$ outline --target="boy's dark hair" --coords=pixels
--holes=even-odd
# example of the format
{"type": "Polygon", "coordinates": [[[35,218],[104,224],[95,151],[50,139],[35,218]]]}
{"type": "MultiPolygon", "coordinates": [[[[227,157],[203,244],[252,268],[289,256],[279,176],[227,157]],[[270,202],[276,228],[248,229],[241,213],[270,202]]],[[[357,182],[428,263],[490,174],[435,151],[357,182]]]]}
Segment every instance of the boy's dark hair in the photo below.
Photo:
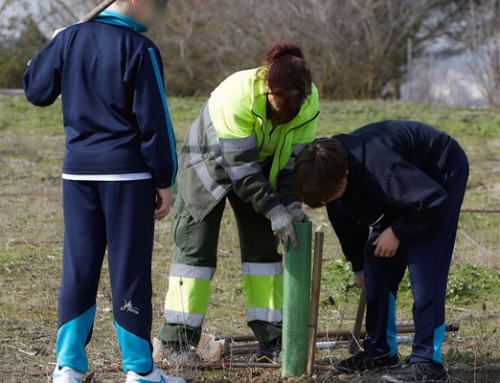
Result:
{"type": "Polygon", "coordinates": [[[348,169],[348,159],[347,152],[342,143],[335,139],[322,138],[316,140],[312,143],[307,145],[296,158],[296,163],[294,171],[297,190],[304,203],[313,208],[317,208],[326,205],[327,201],[337,192],[339,191],[346,179],[346,173],[348,169]]]}

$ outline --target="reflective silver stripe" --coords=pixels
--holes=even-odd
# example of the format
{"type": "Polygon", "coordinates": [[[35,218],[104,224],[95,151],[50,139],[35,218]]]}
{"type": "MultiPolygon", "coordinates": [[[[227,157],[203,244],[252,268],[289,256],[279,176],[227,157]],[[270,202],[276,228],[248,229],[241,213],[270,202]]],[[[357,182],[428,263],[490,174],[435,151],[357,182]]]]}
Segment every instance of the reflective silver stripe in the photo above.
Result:
{"type": "Polygon", "coordinates": [[[209,141],[210,147],[209,149],[212,156],[221,167],[225,168],[226,165],[222,157],[221,146],[220,146],[218,137],[214,127],[210,116],[208,102],[207,102],[203,109],[203,118],[205,130],[207,137],[209,141]]]}
{"type": "Polygon", "coordinates": [[[283,274],[283,267],[281,262],[271,263],[249,263],[247,262],[242,264],[242,276],[278,276],[283,274]]]}
{"type": "Polygon", "coordinates": [[[193,327],[201,327],[204,321],[205,315],[201,314],[196,314],[179,312],[170,310],[164,310],[164,317],[167,323],[172,324],[179,324],[188,326],[193,327]]]}
{"type": "Polygon", "coordinates": [[[225,139],[219,138],[220,146],[223,152],[236,152],[245,151],[257,148],[257,139],[256,134],[247,137],[235,139],[225,139]]]}
{"type": "Polygon", "coordinates": [[[254,307],[246,310],[247,322],[255,321],[259,321],[277,323],[282,322],[283,318],[283,311],[280,309],[270,309],[259,307],[254,307]]]}
{"type": "Polygon", "coordinates": [[[306,144],[296,144],[295,148],[294,149],[293,154],[296,156],[305,148],[306,144]]]}
{"type": "Polygon", "coordinates": [[[293,170],[295,166],[296,160],[296,158],[295,157],[291,157],[284,169],[289,170],[293,170]]]}
{"type": "Polygon", "coordinates": [[[228,167],[226,170],[229,176],[232,181],[237,181],[257,173],[261,171],[261,168],[258,162],[252,162],[250,163],[246,163],[242,165],[233,167],[228,167]]]}
{"type": "Polygon", "coordinates": [[[172,264],[170,271],[170,277],[191,278],[203,280],[212,280],[216,269],[215,268],[194,266],[179,264],[172,264]]]}
{"type": "Polygon", "coordinates": [[[224,196],[226,192],[224,188],[213,180],[209,173],[208,169],[201,152],[198,141],[198,128],[199,124],[195,123],[191,128],[189,132],[189,151],[191,155],[191,164],[196,172],[201,181],[205,187],[212,195],[217,201],[224,196]]]}

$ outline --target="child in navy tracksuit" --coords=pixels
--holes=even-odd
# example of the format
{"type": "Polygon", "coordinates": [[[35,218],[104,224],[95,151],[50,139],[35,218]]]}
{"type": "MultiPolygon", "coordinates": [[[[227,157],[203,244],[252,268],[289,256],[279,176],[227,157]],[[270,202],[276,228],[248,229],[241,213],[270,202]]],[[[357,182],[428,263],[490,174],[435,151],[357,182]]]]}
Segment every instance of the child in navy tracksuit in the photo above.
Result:
{"type": "Polygon", "coordinates": [[[146,3],[122,0],[89,23],[71,26],[58,34],[32,61],[22,81],[29,101],[38,106],[49,106],[62,94],[64,123],[67,136],[63,172],[63,202],[65,226],[62,282],[59,295],[59,329],[57,343],[57,367],[53,382],[80,382],[88,364],[84,349],[91,337],[96,306],[96,296],[103,259],[107,248],[113,299],[113,316],[122,353],[124,372],[128,371],[127,382],[166,382],[167,377],[154,367],[151,354],[150,334],[152,321],[151,261],[153,248],[154,220],[164,218],[169,212],[171,201],[170,188],[174,182],[177,166],[174,135],[163,88],[163,66],[159,50],[149,39],[140,34],[148,28],[123,14],[144,16],[146,3]]]}
{"type": "Polygon", "coordinates": [[[337,234],[346,257],[352,264],[359,285],[366,284],[367,304],[366,326],[368,335],[364,343],[364,351],[337,364],[337,369],[345,373],[354,373],[368,370],[393,369],[384,379],[391,382],[422,381],[443,381],[447,376],[442,364],[441,351],[445,328],[445,301],[447,278],[455,240],[460,211],[468,179],[469,167],[466,155],[457,142],[445,133],[419,122],[403,121],[386,121],[368,125],[353,132],[315,141],[304,149],[297,158],[295,172],[298,191],[306,203],[313,207],[327,205],[328,215],[337,234]],[[416,330],[412,354],[407,360],[408,366],[400,371],[396,340],[396,294],[407,267],[409,268],[414,304],[413,312],[416,330]]]}

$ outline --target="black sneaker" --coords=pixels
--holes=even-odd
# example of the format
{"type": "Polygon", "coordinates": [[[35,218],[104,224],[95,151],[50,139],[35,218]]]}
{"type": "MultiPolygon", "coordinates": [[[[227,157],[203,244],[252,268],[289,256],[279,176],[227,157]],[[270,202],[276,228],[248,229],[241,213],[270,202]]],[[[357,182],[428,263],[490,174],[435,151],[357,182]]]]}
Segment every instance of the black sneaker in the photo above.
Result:
{"type": "Polygon", "coordinates": [[[384,375],[382,378],[385,382],[397,383],[402,382],[422,382],[429,383],[446,382],[447,373],[445,369],[442,365],[429,362],[424,363],[420,362],[409,364],[409,365],[398,371],[391,372],[384,375]]]}
{"type": "Polygon", "coordinates": [[[337,362],[335,368],[339,371],[345,374],[349,374],[362,373],[366,371],[374,371],[388,369],[400,369],[401,364],[397,355],[390,357],[386,355],[378,357],[374,357],[362,351],[348,359],[337,362]]]}
{"type": "Polygon", "coordinates": [[[281,354],[279,344],[273,345],[267,345],[259,342],[259,346],[256,358],[252,361],[255,363],[262,363],[275,364],[281,362],[281,354]]]}
{"type": "Polygon", "coordinates": [[[163,362],[171,365],[192,364],[198,364],[201,360],[200,356],[196,352],[196,348],[186,345],[182,345],[179,343],[171,343],[163,342],[163,347],[162,354],[163,362]]]}

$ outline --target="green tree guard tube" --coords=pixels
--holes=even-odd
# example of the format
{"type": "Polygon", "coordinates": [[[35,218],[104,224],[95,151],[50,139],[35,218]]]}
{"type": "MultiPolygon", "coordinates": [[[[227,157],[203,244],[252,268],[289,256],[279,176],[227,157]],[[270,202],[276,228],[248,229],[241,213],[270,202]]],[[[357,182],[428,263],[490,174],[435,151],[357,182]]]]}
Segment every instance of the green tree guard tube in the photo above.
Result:
{"type": "Polygon", "coordinates": [[[310,306],[311,262],[312,222],[308,221],[303,223],[295,223],[296,232],[299,243],[299,247],[295,250],[290,243],[290,250],[285,256],[284,279],[283,333],[282,374],[282,378],[293,377],[299,377],[306,371],[307,363],[308,326],[310,306]]]}

